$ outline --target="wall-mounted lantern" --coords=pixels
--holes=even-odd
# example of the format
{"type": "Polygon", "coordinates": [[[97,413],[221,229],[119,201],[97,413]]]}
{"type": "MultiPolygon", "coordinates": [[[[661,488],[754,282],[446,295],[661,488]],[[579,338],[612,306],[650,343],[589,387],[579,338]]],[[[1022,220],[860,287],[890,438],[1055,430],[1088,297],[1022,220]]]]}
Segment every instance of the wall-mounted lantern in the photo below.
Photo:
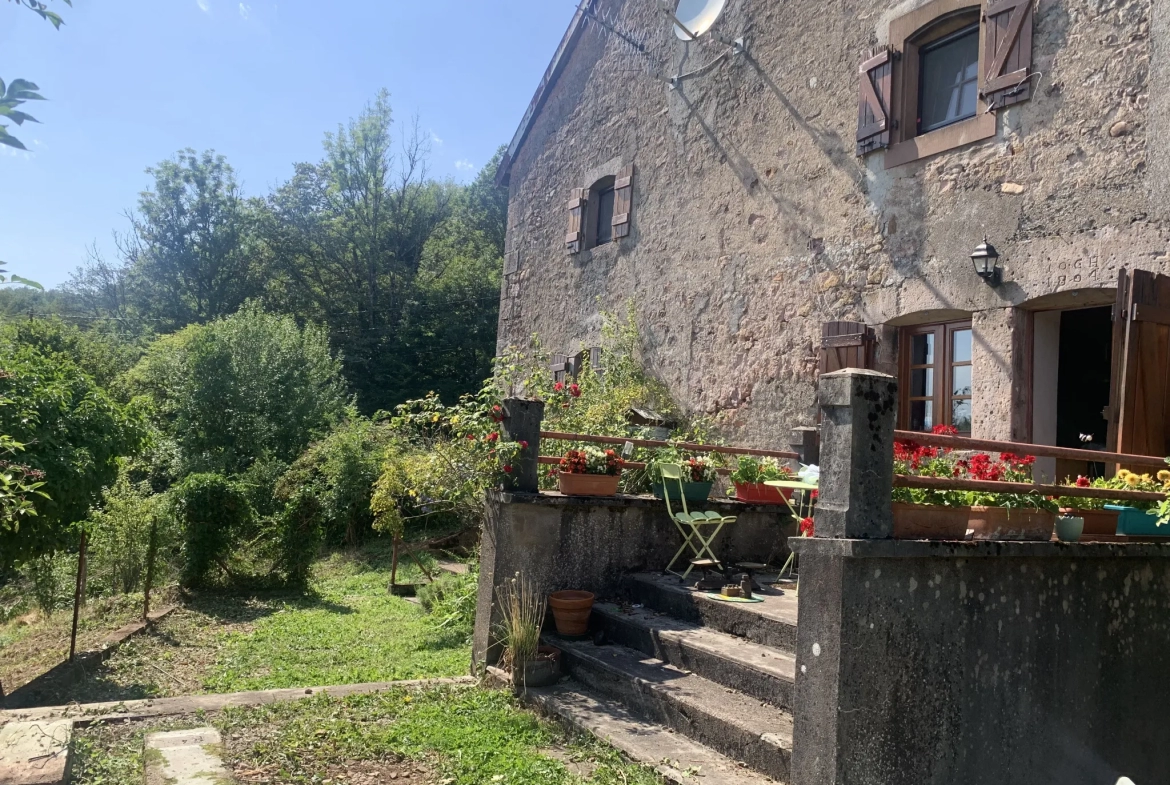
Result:
{"type": "Polygon", "coordinates": [[[971,259],[976,272],[985,282],[994,287],[999,286],[1002,282],[1002,269],[998,263],[999,255],[994,246],[989,243],[985,237],[983,242],[972,252],[971,259]]]}

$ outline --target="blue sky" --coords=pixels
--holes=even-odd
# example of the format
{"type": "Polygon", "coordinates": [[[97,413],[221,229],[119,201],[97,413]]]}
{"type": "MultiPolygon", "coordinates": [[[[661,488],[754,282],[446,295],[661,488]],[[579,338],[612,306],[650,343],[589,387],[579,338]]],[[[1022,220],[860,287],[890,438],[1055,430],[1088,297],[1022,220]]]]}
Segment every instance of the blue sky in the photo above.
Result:
{"type": "Polygon", "coordinates": [[[93,242],[113,257],[112,231],[126,229],[124,215],[150,181],[143,170],[185,147],[212,148],[228,157],[247,195],[262,194],[291,175],[293,162],[319,160],[323,134],[360,112],[382,86],[388,88],[401,130],[415,112],[432,140],[431,174],[463,180],[470,178],[513,133],[575,9],[575,0],[247,0],[75,0],[73,9],[54,1],[67,23],[58,32],[29,11],[0,3],[0,78],[36,81],[49,101],[24,106],[43,123],[10,129],[30,148],[27,154],[0,147],[0,256],[9,270],[51,286],[64,282],[93,242]]]}

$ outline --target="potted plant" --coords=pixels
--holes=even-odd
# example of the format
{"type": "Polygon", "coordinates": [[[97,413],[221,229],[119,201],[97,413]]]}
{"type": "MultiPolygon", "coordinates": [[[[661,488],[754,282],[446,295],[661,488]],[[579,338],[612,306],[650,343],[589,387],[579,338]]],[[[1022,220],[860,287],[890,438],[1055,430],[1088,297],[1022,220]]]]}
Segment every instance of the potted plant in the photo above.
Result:
{"type": "Polygon", "coordinates": [[[560,462],[558,478],[558,487],[561,493],[567,495],[594,496],[613,496],[617,493],[623,461],[614,450],[588,446],[580,450],[572,449],[565,453],[560,462]]]}
{"type": "MultiPolygon", "coordinates": [[[[971,510],[964,491],[953,490],[895,488],[892,495],[893,537],[900,539],[965,540],[971,510]]],[[[895,441],[895,474],[899,475],[949,478],[961,475],[962,471],[949,448],[928,447],[911,441],[895,441]]],[[[953,427],[941,425],[932,429],[935,434],[957,434],[953,427]]]]}
{"type": "Polygon", "coordinates": [[[735,498],[741,501],[756,504],[785,504],[787,499],[791,499],[791,491],[766,485],[767,481],[796,480],[795,473],[787,467],[780,465],[774,458],[759,458],[751,456],[740,456],[735,473],[730,474],[730,479],[734,486],[735,498]]]}
{"type": "MultiPolygon", "coordinates": [[[[1160,503],[1152,502],[1133,501],[1122,504],[1107,504],[1105,509],[1119,512],[1117,534],[1131,536],[1170,536],[1170,504],[1165,500],[1160,503]]],[[[1158,472],[1156,478],[1148,474],[1138,474],[1121,468],[1114,479],[1122,489],[1159,493],[1170,493],[1170,471],[1164,470],[1158,472]]]]}
{"type": "Polygon", "coordinates": [[[540,635],[546,611],[545,602],[532,584],[517,574],[496,591],[501,620],[497,626],[497,638],[504,648],[499,667],[510,673],[512,685],[515,689],[549,686],[560,678],[560,649],[540,645],[540,635]]]}
{"type": "MultiPolygon", "coordinates": [[[[1082,536],[1087,537],[1107,535],[1111,536],[1117,534],[1119,511],[1106,508],[1108,500],[1084,497],[1062,496],[1058,500],[1061,515],[1080,517],[1084,522],[1082,536]]],[[[1083,476],[1078,476],[1075,483],[1064,482],[1082,488],[1121,489],[1125,488],[1124,482],[1116,478],[1096,478],[1091,480],[1083,476]]]]}
{"type": "MultiPolygon", "coordinates": [[[[1033,492],[1015,493],[973,491],[967,494],[971,507],[969,526],[975,540],[1032,540],[1047,541],[1051,539],[1059,506],[1056,501],[1033,492]]],[[[1032,481],[1031,468],[1035,461],[1034,456],[1021,456],[1006,452],[1000,454],[998,461],[994,460],[987,454],[979,453],[955,463],[962,473],[978,480],[1027,483],[1032,481]]]]}
{"type": "MultiPolygon", "coordinates": [[[[651,492],[657,498],[664,499],[661,475],[658,467],[664,463],[681,465],[683,470],[683,495],[688,502],[701,502],[707,500],[718,475],[716,467],[706,458],[695,456],[683,458],[680,453],[672,448],[665,448],[657,451],[647,463],[647,471],[651,479],[651,492]]],[[[671,491],[677,496],[677,487],[672,486],[671,491]]]]}
{"type": "Polygon", "coordinates": [[[1056,518],[1056,534],[1059,541],[1066,542],[1078,542],[1082,536],[1085,524],[1085,519],[1080,516],[1061,514],[1056,518]]]}

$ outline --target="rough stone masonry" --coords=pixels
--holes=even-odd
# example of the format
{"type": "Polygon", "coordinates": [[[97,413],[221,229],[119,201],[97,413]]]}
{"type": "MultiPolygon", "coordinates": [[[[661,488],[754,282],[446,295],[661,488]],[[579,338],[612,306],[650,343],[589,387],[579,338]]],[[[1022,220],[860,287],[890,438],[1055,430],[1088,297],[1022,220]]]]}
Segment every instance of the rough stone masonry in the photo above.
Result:
{"type": "Polygon", "coordinates": [[[1164,139],[1169,128],[1166,3],[1147,0],[1037,0],[1034,14],[1032,99],[997,111],[992,137],[888,169],[884,150],[857,158],[858,66],[867,51],[889,43],[890,22],[927,3],[872,0],[730,0],[711,34],[694,43],[681,42],[653,0],[596,0],[593,5],[613,29],[643,40],[643,55],[595,22],[586,24],[512,156],[506,178],[510,184],[506,277],[501,298],[500,347],[526,345],[534,333],[549,351],[571,351],[599,343],[603,310],[618,311],[632,298],[648,366],[692,412],[718,415],[725,432],[740,444],[773,445],[794,426],[812,424],[821,324],[835,320],[859,320],[878,328],[877,370],[894,373],[896,327],[932,316],[970,318],[974,335],[974,435],[998,438],[1020,436],[1021,308],[1043,301],[1111,303],[1119,267],[1170,272],[1170,164],[1164,139]],[[630,236],[577,254],[566,253],[567,202],[572,192],[632,163],[635,168],[630,236]],[[968,256],[986,234],[1002,254],[1005,284],[993,289],[974,275],[968,256]],[[742,35],[748,48],[672,90],[664,78],[710,64],[742,35]]]}

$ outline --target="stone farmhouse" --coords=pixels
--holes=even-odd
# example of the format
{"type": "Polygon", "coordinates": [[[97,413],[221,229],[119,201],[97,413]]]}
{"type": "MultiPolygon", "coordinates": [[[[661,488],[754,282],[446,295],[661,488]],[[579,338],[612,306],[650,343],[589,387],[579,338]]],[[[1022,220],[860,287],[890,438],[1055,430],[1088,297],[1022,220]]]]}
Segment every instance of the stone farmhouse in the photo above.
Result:
{"type": "MultiPolygon", "coordinates": [[[[691,411],[718,415],[726,433],[740,444],[786,444],[790,428],[815,424],[817,376],[849,365],[885,371],[900,380],[898,427],[921,430],[944,423],[977,437],[1167,454],[1170,293],[1170,103],[1164,87],[1170,80],[1170,7],[1150,0],[724,0],[582,0],[510,145],[498,178],[511,189],[499,345],[522,345],[535,333],[545,348],[571,355],[598,343],[602,313],[633,301],[649,367],[691,411]],[[670,14],[706,7],[701,36],[680,28],[670,14]]],[[[1041,473],[1075,475],[1085,465],[1051,463],[1041,473]]]]}

